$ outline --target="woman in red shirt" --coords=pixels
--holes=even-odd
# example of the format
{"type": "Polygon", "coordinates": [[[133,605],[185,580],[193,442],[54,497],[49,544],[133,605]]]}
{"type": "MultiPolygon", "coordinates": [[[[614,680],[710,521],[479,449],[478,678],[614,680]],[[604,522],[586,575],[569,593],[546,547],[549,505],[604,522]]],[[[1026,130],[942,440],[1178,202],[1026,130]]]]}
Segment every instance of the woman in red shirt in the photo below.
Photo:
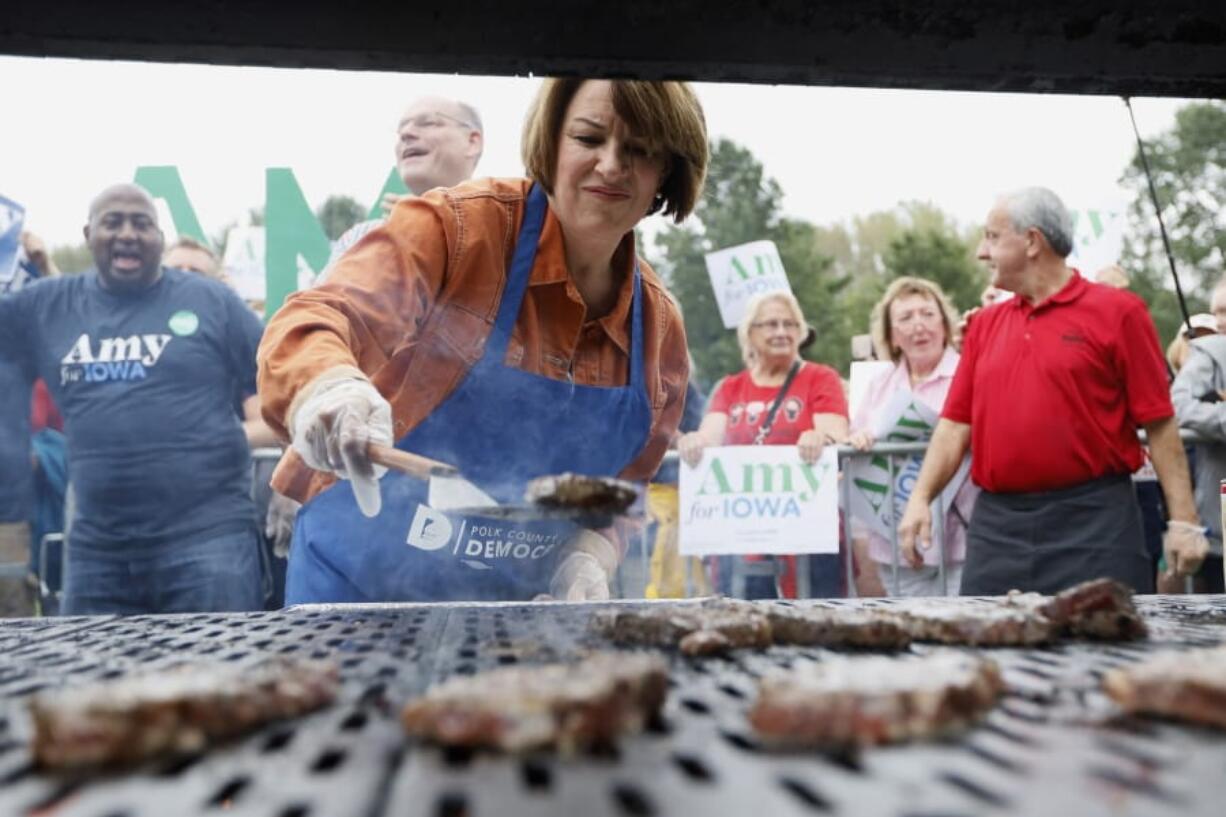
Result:
{"type": "MultiPolygon", "coordinates": [[[[848,434],[848,407],[838,372],[827,366],[802,360],[799,353],[812,333],[793,294],[780,291],[760,295],[751,302],[738,329],[738,339],[746,369],[721,381],[710,400],[707,412],[698,430],[682,437],[677,445],[682,460],[692,466],[699,464],[706,446],[764,444],[797,446],[801,459],[808,463],[816,462],[826,444],[844,442],[848,434]],[[763,429],[769,411],[794,366],[796,371],[765,435],[763,429]]],[[[816,597],[839,595],[838,556],[816,555],[810,557],[811,594],[816,597]]],[[[781,559],[784,569],[779,584],[785,596],[795,596],[795,557],[787,556],[781,559]]],[[[768,597],[775,594],[770,581],[764,587],[751,576],[746,585],[747,597],[768,597]]]]}

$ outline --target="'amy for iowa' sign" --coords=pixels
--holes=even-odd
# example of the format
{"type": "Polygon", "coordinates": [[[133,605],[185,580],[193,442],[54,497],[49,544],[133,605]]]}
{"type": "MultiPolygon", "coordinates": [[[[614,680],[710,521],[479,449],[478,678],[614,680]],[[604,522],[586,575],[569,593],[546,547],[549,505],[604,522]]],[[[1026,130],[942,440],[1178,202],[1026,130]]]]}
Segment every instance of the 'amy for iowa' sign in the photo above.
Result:
{"type": "Polygon", "coordinates": [[[680,549],[685,554],[834,553],[838,552],[837,451],[829,446],[815,465],[801,463],[796,446],[730,446],[706,449],[702,462],[694,469],[682,464],[680,476],[680,549]]]}

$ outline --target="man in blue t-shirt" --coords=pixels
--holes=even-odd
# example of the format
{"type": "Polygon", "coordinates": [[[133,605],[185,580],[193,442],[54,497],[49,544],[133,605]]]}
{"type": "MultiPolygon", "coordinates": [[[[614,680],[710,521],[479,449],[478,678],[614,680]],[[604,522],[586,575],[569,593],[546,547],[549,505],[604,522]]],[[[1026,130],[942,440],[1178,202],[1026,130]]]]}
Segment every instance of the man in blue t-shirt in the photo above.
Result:
{"type": "Polygon", "coordinates": [[[125,184],[108,187],[92,202],[85,234],[96,266],[82,275],[42,281],[0,301],[0,354],[20,367],[26,381],[44,377],[65,419],[75,511],[68,544],[63,610],[68,614],[178,612],[260,609],[261,581],[254,511],[250,495],[250,452],[232,406],[234,395],[255,393],[255,355],[262,330],[257,319],[224,283],[160,266],[164,241],[153,202],[142,188],[125,184]]]}

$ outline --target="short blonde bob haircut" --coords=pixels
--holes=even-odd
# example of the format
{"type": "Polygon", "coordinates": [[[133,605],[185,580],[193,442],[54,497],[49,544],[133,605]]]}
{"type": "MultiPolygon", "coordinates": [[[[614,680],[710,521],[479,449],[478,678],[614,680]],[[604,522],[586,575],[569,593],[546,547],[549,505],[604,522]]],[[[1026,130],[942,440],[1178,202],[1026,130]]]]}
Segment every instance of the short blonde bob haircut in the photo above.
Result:
{"type": "MultiPolygon", "coordinates": [[[[709,157],[705,118],[697,97],[687,83],[672,81],[611,80],[613,108],[630,132],[645,142],[648,150],[666,157],[665,178],[646,216],[659,211],[679,223],[695,209],[702,191],[709,157]]],[[[522,141],[522,158],[528,175],[549,193],[553,192],[560,136],[567,108],[586,78],[552,78],[545,80],[526,118],[522,141]]]]}
{"type": "Polygon", "coordinates": [[[894,280],[872,310],[870,318],[870,328],[877,355],[880,359],[888,359],[896,363],[901,359],[901,351],[893,341],[889,312],[892,304],[897,299],[913,295],[920,295],[936,303],[941,315],[945,333],[945,347],[958,346],[958,314],[947,296],[937,283],[917,277],[904,276],[894,280]]]}
{"type": "MultiPolygon", "coordinates": [[[[810,331],[798,301],[792,293],[781,290],[758,294],[749,301],[745,314],[737,328],[737,337],[744,363],[747,368],[751,368],[756,361],[756,356],[749,336],[754,324],[758,319],[764,307],[771,303],[780,303],[787,307],[799,325],[799,331],[806,333],[810,331]]],[[[806,338],[802,333],[802,340],[806,338]]]]}

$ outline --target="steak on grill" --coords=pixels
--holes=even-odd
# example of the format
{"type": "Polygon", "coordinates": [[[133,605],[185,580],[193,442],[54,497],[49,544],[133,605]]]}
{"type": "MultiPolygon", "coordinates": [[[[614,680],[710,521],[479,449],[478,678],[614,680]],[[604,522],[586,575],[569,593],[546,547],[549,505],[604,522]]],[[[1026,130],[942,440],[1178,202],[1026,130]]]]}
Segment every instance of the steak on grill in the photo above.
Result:
{"type": "Polygon", "coordinates": [[[989,602],[972,603],[949,599],[930,598],[903,601],[891,606],[890,611],[915,640],[967,646],[1028,646],[1049,642],[1056,636],[1058,629],[1054,623],[1036,609],[1024,606],[989,602]]]}
{"type": "Polygon", "coordinates": [[[1159,654],[1132,666],[1110,670],[1104,677],[1103,686],[1106,693],[1127,712],[1154,714],[1226,729],[1226,647],[1211,648],[1159,654]]]}
{"type": "Polygon", "coordinates": [[[525,490],[525,500],[543,507],[590,511],[596,513],[617,515],[626,511],[638,497],[638,490],[632,483],[612,478],[588,476],[571,473],[543,476],[530,481],[525,490]]]}
{"type": "Polygon", "coordinates": [[[1146,637],[1148,630],[1132,602],[1133,590],[1115,580],[1102,578],[1081,583],[1050,597],[1032,593],[1011,593],[1006,599],[1006,604],[1037,611],[1049,619],[1060,628],[1063,634],[1107,640],[1129,640],[1146,637]]]}
{"type": "Polygon", "coordinates": [[[780,645],[898,649],[909,646],[910,636],[894,617],[880,612],[819,607],[794,607],[726,599],[711,599],[700,604],[607,612],[595,618],[597,630],[617,643],[675,648],[690,656],[721,654],[736,648],[765,649],[773,644],[780,645]]]}
{"type": "Polygon", "coordinates": [[[730,649],[746,647],[764,649],[771,645],[771,627],[768,617],[749,602],[718,599],[697,604],[683,605],[664,605],[644,610],[616,610],[598,614],[593,621],[598,632],[619,644],[676,648],[688,655],[707,655],[724,653],[730,649]]]}
{"type": "Polygon", "coordinates": [[[532,667],[505,667],[471,676],[459,676],[448,679],[407,704],[401,712],[401,721],[409,734],[445,746],[498,749],[511,752],[551,747],[565,753],[611,745],[619,735],[637,732],[659,715],[667,689],[667,665],[661,657],[638,653],[597,653],[576,664],[555,664],[532,667]]]}
{"type": "Polygon", "coordinates": [[[940,652],[921,657],[903,659],[883,656],[843,657],[806,665],[762,680],[748,717],[756,733],[767,745],[783,748],[820,748],[843,749],[904,741],[953,731],[970,725],[993,706],[1004,686],[995,662],[959,652],[940,652]]]}
{"type": "Polygon", "coordinates": [[[298,716],[332,703],[339,686],[337,667],[328,663],[277,658],[253,666],[221,665],[183,665],[167,670],[144,673],[85,686],[77,686],[36,694],[29,703],[34,725],[33,753],[42,767],[65,769],[129,764],[157,756],[197,753],[217,741],[238,736],[270,721],[298,716]]]}
{"type": "Polygon", "coordinates": [[[766,614],[771,625],[772,641],[778,645],[837,647],[856,647],[886,649],[906,649],[912,641],[910,632],[895,616],[871,610],[858,610],[811,606],[805,607],[787,607],[771,604],[765,606],[766,614]]]}

